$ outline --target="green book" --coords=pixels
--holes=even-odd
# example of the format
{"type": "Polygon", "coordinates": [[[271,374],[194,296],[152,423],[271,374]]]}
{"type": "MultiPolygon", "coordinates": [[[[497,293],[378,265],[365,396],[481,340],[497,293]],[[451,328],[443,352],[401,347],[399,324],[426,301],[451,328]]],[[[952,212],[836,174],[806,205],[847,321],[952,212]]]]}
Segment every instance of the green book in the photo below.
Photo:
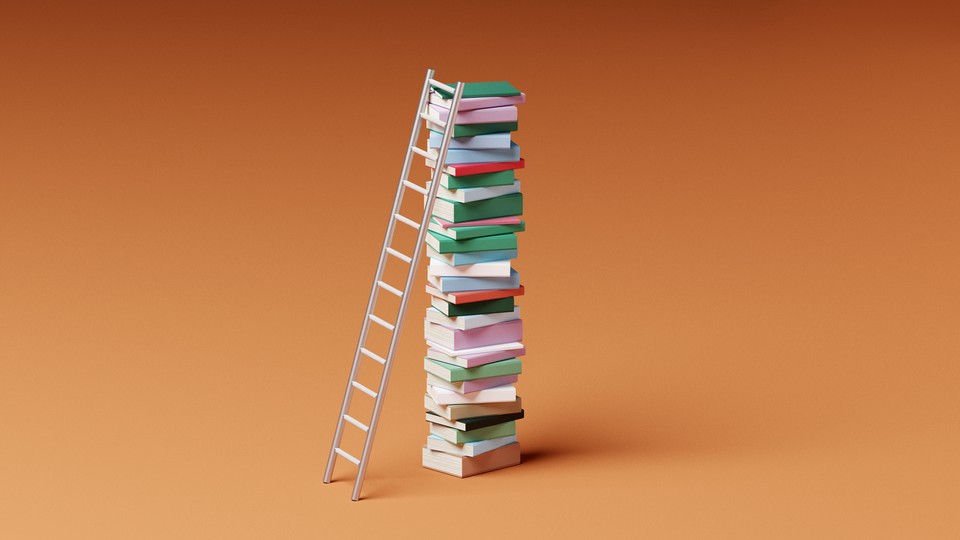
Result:
{"type": "Polygon", "coordinates": [[[440,253],[460,253],[478,251],[498,250],[513,249],[517,249],[517,236],[513,233],[467,239],[465,240],[455,240],[438,234],[431,230],[427,230],[428,234],[426,238],[425,243],[440,253]]]}
{"type": "Polygon", "coordinates": [[[441,179],[441,185],[448,189],[455,189],[512,185],[515,180],[515,170],[510,170],[472,175],[456,176],[444,174],[441,179]]]}
{"type": "Polygon", "coordinates": [[[514,297],[510,297],[459,304],[453,304],[439,298],[431,297],[431,305],[436,308],[447,316],[452,317],[495,313],[508,312],[513,311],[515,307],[514,297]]]}
{"type": "MultiPolygon", "coordinates": [[[[497,97],[506,96],[517,96],[522,93],[506,81],[490,81],[488,82],[472,82],[464,83],[464,89],[461,98],[497,97]]],[[[443,89],[435,88],[436,92],[446,99],[451,99],[453,94],[443,89]]],[[[456,89],[456,84],[450,86],[456,89]]]]}
{"type": "MultiPolygon", "coordinates": [[[[518,130],[518,122],[503,122],[475,124],[458,124],[454,126],[454,130],[452,137],[456,138],[503,132],[513,132],[518,130]]],[[[435,124],[429,124],[427,129],[443,133],[438,129],[431,129],[438,126],[435,124]]]]}
{"type": "Polygon", "coordinates": [[[499,225],[468,226],[443,228],[432,219],[428,227],[430,231],[435,232],[440,235],[455,240],[463,240],[488,236],[492,236],[525,231],[525,222],[521,221],[519,224],[499,225]]]}
{"type": "Polygon", "coordinates": [[[443,425],[431,423],[430,432],[454,444],[460,444],[514,435],[516,434],[516,420],[468,431],[463,431],[443,425]]]}
{"type": "Polygon", "coordinates": [[[517,358],[512,358],[483,365],[472,368],[465,368],[425,357],[424,370],[450,382],[457,382],[482,378],[517,374],[521,374],[521,360],[517,358]]]}
{"type": "Polygon", "coordinates": [[[435,201],[432,212],[433,215],[446,221],[455,223],[500,217],[521,215],[523,211],[523,193],[512,193],[493,198],[465,203],[461,203],[438,198],[435,201]]]}

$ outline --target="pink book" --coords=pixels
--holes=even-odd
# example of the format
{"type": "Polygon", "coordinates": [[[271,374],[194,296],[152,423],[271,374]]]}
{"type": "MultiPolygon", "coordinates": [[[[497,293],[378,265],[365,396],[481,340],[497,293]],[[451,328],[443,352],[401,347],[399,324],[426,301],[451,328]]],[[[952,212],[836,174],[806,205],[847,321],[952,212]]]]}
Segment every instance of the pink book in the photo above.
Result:
{"type": "Polygon", "coordinates": [[[452,383],[443,380],[429,373],[427,379],[427,384],[437,387],[451,390],[459,394],[467,394],[490,388],[512,384],[518,382],[518,375],[515,374],[477,379],[452,383]]]}
{"type": "MultiPolygon", "coordinates": [[[[482,98],[462,98],[459,107],[460,112],[471,110],[522,104],[525,103],[525,94],[517,96],[484,97],[482,98]]],[[[452,100],[444,100],[438,93],[431,93],[430,102],[436,104],[449,108],[449,105],[452,100]]]]}
{"type": "MultiPolygon", "coordinates": [[[[455,124],[462,125],[505,122],[516,122],[518,119],[518,111],[516,106],[499,107],[462,111],[458,111],[455,124]]],[[[443,107],[435,104],[430,104],[430,113],[439,114],[439,118],[441,122],[446,122],[449,115],[449,109],[443,107]]]]}
{"type": "Polygon", "coordinates": [[[426,354],[429,358],[463,367],[470,368],[479,366],[511,358],[523,356],[526,352],[525,347],[480,353],[460,355],[450,355],[437,348],[429,347],[426,354]]]}
{"type": "Polygon", "coordinates": [[[516,319],[487,326],[466,330],[458,330],[427,321],[425,321],[425,338],[454,350],[458,350],[514,342],[522,340],[522,319],[516,319]]]}
{"type": "Polygon", "coordinates": [[[506,217],[501,217],[457,223],[449,222],[436,217],[433,217],[437,224],[444,228],[456,227],[475,226],[500,225],[513,225],[520,224],[521,220],[520,216],[508,216],[506,217]]]}

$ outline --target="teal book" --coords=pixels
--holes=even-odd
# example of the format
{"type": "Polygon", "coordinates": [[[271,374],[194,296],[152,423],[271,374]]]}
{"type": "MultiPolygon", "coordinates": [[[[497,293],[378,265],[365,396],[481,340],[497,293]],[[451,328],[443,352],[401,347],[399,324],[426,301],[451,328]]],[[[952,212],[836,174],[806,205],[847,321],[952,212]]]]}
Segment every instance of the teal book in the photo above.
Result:
{"type": "Polygon", "coordinates": [[[446,228],[442,227],[432,219],[427,229],[443,236],[455,240],[463,240],[487,236],[491,236],[525,231],[525,222],[522,221],[518,224],[453,227],[446,228]]]}
{"type": "Polygon", "coordinates": [[[457,253],[481,251],[496,250],[517,249],[517,239],[516,235],[512,233],[492,236],[481,237],[464,240],[455,240],[438,234],[433,231],[428,230],[425,242],[426,244],[441,254],[448,253],[457,253]]]}
{"type": "Polygon", "coordinates": [[[490,173],[484,173],[472,175],[456,176],[444,174],[441,178],[441,184],[444,188],[451,189],[456,189],[510,185],[514,184],[515,178],[515,170],[509,170],[501,171],[490,173]]]}
{"type": "MultiPolygon", "coordinates": [[[[477,124],[461,124],[455,125],[452,137],[457,138],[505,132],[513,132],[518,130],[518,122],[501,122],[477,124]]],[[[440,125],[428,121],[427,126],[428,130],[442,133],[440,125]]]]}
{"type": "MultiPolygon", "coordinates": [[[[435,200],[432,214],[437,217],[446,221],[456,223],[500,217],[511,216],[520,216],[523,212],[523,193],[513,193],[496,197],[465,203],[454,202],[439,198],[435,200]]],[[[511,248],[489,248],[493,249],[513,249],[511,248]]]]}
{"type": "Polygon", "coordinates": [[[455,382],[507,375],[521,374],[522,364],[520,358],[512,358],[471,368],[461,367],[425,357],[424,370],[435,375],[449,382],[455,382]]]}
{"type": "MultiPolygon", "coordinates": [[[[461,98],[501,97],[506,96],[518,96],[522,93],[514,87],[509,82],[503,81],[491,81],[487,82],[472,82],[464,83],[464,89],[461,98]]],[[[453,94],[443,89],[435,88],[437,93],[446,99],[451,99],[453,94]]],[[[450,86],[456,89],[456,84],[450,86]]]]}
{"type": "Polygon", "coordinates": [[[463,431],[450,427],[434,423],[430,423],[430,432],[454,444],[460,444],[508,436],[516,434],[516,420],[468,431],[463,431]]]}

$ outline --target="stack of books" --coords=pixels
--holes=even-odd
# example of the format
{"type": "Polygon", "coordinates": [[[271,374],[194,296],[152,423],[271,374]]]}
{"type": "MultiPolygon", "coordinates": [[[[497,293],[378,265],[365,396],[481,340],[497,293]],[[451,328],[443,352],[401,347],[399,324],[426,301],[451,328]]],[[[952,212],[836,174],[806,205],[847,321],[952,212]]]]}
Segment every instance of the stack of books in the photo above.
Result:
{"type": "MultiPolygon", "coordinates": [[[[514,300],[525,292],[518,273],[510,264],[517,256],[517,234],[526,228],[522,220],[523,198],[515,171],[524,167],[519,147],[510,137],[518,127],[517,105],[525,102],[525,95],[506,82],[466,83],[455,120],[450,118],[451,94],[438,90],[431,94],[428,113],[429,151],[435,159],[443,136],[439,122],[454,122],[454,129],[426,238],[426,250],[429,258],[427,291],[432,300],[425,319],[427,389],[424,399],[430,434],[422,451],[423,467],[460,477],[469,476],[520,464],[520,447],[517,441],[516,422],[525,415],[515,385],[521,372],[521,357],[525,353],[519,307],[514,300]]],[[[427,159],[427,166],[436,168],[436,160],[427,159]]]]}

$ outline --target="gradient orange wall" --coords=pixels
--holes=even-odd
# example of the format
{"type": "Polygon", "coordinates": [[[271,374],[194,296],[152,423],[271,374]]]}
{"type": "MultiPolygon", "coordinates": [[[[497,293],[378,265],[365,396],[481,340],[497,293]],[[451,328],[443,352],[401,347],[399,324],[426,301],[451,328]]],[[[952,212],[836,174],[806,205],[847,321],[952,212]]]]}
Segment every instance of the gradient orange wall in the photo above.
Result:
{"type": "Polygon", "coordinates": [[[387,531],[407,538],[427,534],[626,537],[956,538],[959,533],[960,283],[960,32],[956,7],[686,2],[672,7],[597,2],[349,3],[222,3],[0,6],[0,538],[336,538],[387,531]],[[444,81],[507,79],[527,93],[518,138],[529,167],[522,173],[529,229],[521,238],[527,356],[520,388],[528,414],[519,429],[526,461],[523,466],[463,481],[423,470],[421,297],[411,308],[361,504],[349,502],[351,468],[342,463],[331,486],[319,481],[422,77],[428,66],[444,81]]]}

